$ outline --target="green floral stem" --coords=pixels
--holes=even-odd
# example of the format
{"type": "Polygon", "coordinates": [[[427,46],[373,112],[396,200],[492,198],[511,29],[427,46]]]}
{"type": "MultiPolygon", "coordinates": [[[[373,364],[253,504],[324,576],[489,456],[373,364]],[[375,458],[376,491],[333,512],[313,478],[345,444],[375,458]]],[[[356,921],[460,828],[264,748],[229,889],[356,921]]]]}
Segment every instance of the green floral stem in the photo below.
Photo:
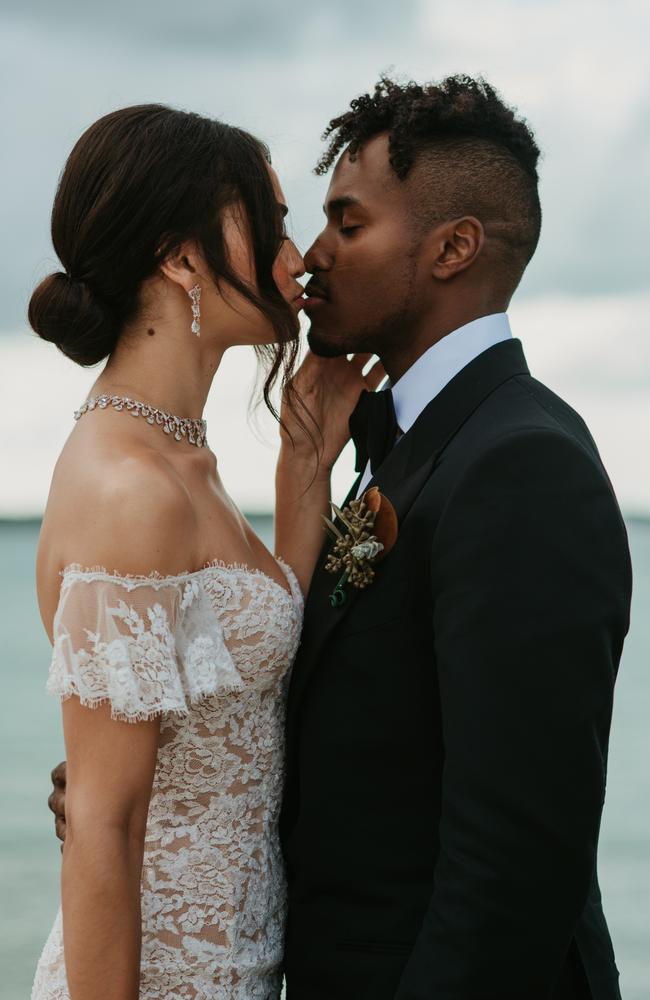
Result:
{"type": "Polygon", "coordinates": [[[339,580],[330,597],[330,605],[335,608],[340,606],[345,603],[347,596],[345,589],[345,584],[348,578],[348,571],[346,570],[339,580]]]}

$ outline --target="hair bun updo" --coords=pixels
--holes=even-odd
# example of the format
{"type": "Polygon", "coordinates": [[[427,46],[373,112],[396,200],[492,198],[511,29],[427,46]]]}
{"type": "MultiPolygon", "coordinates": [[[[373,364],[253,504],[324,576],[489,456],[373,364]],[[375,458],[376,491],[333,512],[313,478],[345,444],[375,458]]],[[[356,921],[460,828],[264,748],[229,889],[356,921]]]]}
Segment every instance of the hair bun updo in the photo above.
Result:
{"type": "Polygon", "coordinates": [[[157,296],[168,289],[161,264],[178,253],[187,241],[193,241],[205,264],[204,278],[218,289],[223,282],[245,297],[274,329],[274,341],[257,344],[255,350],[266,371],[263,399],[277,418],[270,392],[279,377],[293,400],[297,394],[290,383],[299,350],[299,323],[293,304],[285,300],[275,281],[274,266],[284,239],[284,228],[272,177],[268,149],[250,133],[219,121],[158,104],[142,104],[111,111],[90,125],[77,140],[60,175],[51,213],[51,240],[61,270],[46,277],[33,292],[28,311],[29,324],[42,339],[55,343],[68,358],[83,366],[91,366],[116,353],[123,338],[149,345],[142,332],[149,328],[150,310],[158,310],[157,296]],[[242,206],[250,228],[250,245],[257,287],[251,287],[231,261],[223,213],[236,203],[242,206]],[[156,295],[147,294],[153,285],[156,295]]]}
{"type": "Polygon", "coordinates": [[[60,271],[51,274],[40,283],[32,294],[28,310],[28,317],[31,327],[42,339],[54,343],[70,359],[82,366],[93,366],[108,356],[116,346],[119,333],[108,309],[92,291],[86,283],[76,280],[66,273],[60,271]]]}

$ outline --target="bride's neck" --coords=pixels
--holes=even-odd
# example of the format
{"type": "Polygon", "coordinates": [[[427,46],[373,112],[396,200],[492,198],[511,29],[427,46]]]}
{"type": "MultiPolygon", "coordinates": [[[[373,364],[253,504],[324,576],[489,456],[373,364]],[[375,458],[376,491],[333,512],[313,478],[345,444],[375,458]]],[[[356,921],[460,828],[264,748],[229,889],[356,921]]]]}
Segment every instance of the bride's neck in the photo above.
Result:
{"type": "Polygon", "coordinates": [[[145,326],[125,332],[92,389],[91,395],[107,394],[122,395],[150,404],[178,416],[198,418],[202,416],[209,391],[224,352],[223,346],[211,339],[197,337],[191,333],[189,320],[186,329],[173,325],[156,324],[150,327],[145,326]]]}

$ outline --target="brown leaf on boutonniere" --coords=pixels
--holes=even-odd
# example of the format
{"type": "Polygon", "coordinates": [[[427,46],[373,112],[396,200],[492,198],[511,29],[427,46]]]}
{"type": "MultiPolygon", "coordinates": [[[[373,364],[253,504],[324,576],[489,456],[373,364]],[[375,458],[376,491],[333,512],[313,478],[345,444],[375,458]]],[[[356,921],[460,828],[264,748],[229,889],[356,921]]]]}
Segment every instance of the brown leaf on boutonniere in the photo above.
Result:
{"type": "Polygon", "coordinates": [[[397,539],[398,531],[398,521],[396,512],[390,500],[380,492],[378,487],[373,487],[364,493],[363,498],[369,510],[375,513],[373,532],[378,541],[382,543],[384,547],[376,561],[383,559],[393,547],[397,539]]]}
{"type": "Polygon", "coordinates": [[[342,530],[330,519],[323,517],[327,530],[334,539],[334,545],[326,560],[325,569],[329,572],[342,574],[329,600],[333,607],[340,606],[346,599],[345,587],[347,583],[358,589],[364,589],[374,580],[375,574],[374,566],[385,557],[395,544],[398,533],[398,522],[395,510],[389,499],[382,494],[377,487],[372,487],[358,499],[351,501],[342,511],[332,503],[333,512],[341,523],[342,530]]]}

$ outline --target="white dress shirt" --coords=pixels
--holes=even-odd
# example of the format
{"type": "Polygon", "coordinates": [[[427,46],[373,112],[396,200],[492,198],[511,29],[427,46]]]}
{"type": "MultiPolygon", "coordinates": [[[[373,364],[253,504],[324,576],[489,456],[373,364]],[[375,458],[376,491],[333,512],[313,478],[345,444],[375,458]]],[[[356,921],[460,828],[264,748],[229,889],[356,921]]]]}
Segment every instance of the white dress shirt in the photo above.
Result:
{"type": "MultiPolygon", "coordinates": [[[[498,313],[476,319],[452,332],[430,347],[405,373],[391,388],[397,421],[401,434],[406,434],[426,407],[462,369],[487,349],[512,337],[507,313],[498,313]]],[[[366,488],[372,477],[369,462],[364,472],[357,494],[358,497],[366,488]]]]}

